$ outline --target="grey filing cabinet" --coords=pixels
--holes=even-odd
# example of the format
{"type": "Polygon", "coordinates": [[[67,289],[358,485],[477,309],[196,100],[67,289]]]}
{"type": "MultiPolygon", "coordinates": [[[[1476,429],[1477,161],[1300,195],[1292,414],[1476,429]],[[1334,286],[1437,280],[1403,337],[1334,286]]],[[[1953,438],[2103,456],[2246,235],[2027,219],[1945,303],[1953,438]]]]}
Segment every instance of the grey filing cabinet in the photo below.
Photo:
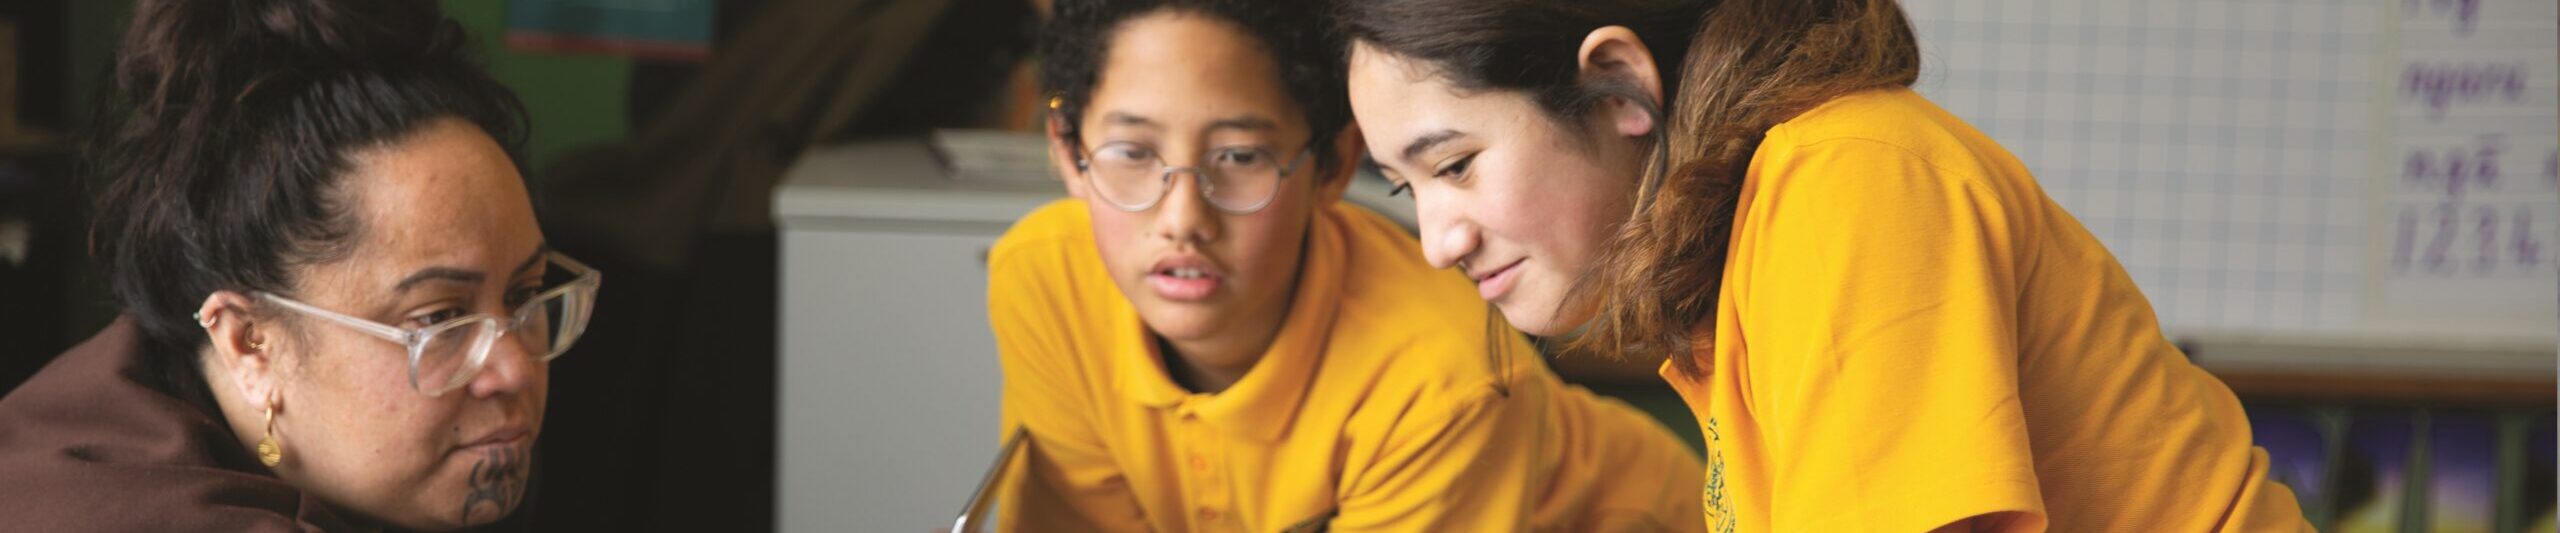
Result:
{"type": "MultiPolygon", "coordinates": [[[[782,532],[925,531],[949,526],[997,451],[1001,375],[987,318],[985,254],[1011,222],[1066,192],[1053,175],[1003,180],[951,179],[923,140],[894,140],[813,149],[793,165],[777,188],[774,208],[781,233],[777,526],[782,532]]],[[[1384,180],[1363,172],[1345,196],[1410,228],[1416,224],[1412,200],[1388,197],[1384,180]]]]}
{"type": "Polygon", "coordinates": [[[1054,178],[1008,181],[950,180],[923,140],[895,140],[816,148],[796,162],[777,187],[774,208],[780,232],[777,525],[782,532],[894,531],[917,532],[948,526],[994,455],[998,444],[1000,373],[986,310],[985,253],[1011,222],[1066,192],[1054,178]]]}

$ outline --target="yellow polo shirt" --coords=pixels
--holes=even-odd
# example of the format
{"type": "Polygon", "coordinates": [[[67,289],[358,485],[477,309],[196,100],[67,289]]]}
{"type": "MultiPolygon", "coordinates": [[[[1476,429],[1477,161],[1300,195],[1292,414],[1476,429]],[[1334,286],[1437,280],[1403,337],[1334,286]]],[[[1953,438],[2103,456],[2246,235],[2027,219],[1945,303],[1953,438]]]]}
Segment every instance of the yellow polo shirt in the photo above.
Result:
{"type": "Polygon", "coordinates": [[[1001,529],[1045,531],[1280,531],[1329,520],[1331,531],[1699,531],[1701,476],[1696,456],[1657,422],[1625,405],[1559,382],[1521,336],[1507,329],[1487,335],[1487,307],[1462,274],[1427,266],[1413,237],[1376,214],[1342,203],[1320,210],[1313,223],[1291,309],[1267,354],[1239,381],[1220,394],[1192,394],[1170,379],[1140,318],[1108,277],[1098,256],[1085,204],[1070,199],[1045,206],[1015,224],[990,253],[990,309],[1003,372],[1004,427],[1026,426],[1033,443],[1021,481],[1000,489],[1001,529]],[[1511,344],[1512,358],[1490,358],[1489,337],[1511,344]]]}
{"type": "Polygon", "coordinates": [[[1708,437],[1706,509],[1714,531],[1920,532],[1972,516],[2005,512],[2011,531],[2124,532],[2309,531],[2291,491],[2267,477],[2268,455],[2254,446],[2240,404],[2226,386],[2191,363],[2162,335],[2147,300],[2100,242],[2044,194],[2021,163],[1988,138],[1908,89],[1844,96],[1772,128],[1750,162],[1741,192],[1716,319],[1702,327],[1694,358],[1705,375],[1689,375],[1667,364],[1662,371],[1693,407],[1708,437]]]}

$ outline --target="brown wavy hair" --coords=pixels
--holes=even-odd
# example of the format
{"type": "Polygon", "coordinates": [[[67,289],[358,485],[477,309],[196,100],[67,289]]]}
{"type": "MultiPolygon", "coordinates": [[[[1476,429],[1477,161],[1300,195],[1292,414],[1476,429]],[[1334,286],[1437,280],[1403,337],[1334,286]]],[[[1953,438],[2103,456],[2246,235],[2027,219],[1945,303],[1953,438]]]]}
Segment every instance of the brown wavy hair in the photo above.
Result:
{"type": "MultiPolygon", "coordinates": [[[[1694,328],[1711,322],[1718,301],[1738,195],[1751,158],[1770,128],[1842,95],[1881,88],[1908,87],[1918,79],[1920,54],[1911,24],[1895,0],[1621,0],[1586,2],[1531,0],[1368,0],[1347,5],[1341,23],[1351,40],[1425,63],[1461,89],[1528,93],[1559,124],[1569,124],[1611,97],[1630,98],[1660,110],[1655,144],[1632,210],[1568,298],[1596,298],[1599,312],[1565,347],[1572,351],[1649,361],[1693,350],[1694,328]],[[1666,103],[1655,103],[1631,92],[1622,81],[1580,79],[1577,52],[1586,33],[1610,25],[1627,26],[1654,49],[1666,103]]],[[[1694,357],[1670,357],[1676,367],[1694,376],[1702,370],[1694,357]]]]}

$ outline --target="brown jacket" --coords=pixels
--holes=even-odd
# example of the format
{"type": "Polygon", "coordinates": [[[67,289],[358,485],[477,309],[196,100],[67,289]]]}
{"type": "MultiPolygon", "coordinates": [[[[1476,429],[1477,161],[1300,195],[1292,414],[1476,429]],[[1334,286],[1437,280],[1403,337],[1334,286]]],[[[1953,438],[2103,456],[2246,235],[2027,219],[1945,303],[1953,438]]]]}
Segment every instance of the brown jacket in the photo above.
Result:
{"type": "Polygon", "coordinates": [[[204,393],[178,393],[203,387],[174,387],[147,359],[137,328],[127,317],[59,357],[0,402],[0,530],[80,532],[93,531],[348,531],[354,529],[314,498],[279,479],[252,458],[204,393]]]}

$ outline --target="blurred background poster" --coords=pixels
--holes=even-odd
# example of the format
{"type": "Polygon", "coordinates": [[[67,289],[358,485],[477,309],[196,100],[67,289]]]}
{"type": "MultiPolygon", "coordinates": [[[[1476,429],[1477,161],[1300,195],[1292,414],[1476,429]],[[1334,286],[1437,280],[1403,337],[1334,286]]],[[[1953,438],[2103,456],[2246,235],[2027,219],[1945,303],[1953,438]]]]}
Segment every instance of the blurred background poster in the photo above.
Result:
{"type": "Polygon", "coordinates": [[[588,53],[618,55],[641,59],[672,61],[700,61],[708,59],[712,43],[715,0],[512,0],[507,6],[505,39],[508,47],[521,51],[588,53]]]}

